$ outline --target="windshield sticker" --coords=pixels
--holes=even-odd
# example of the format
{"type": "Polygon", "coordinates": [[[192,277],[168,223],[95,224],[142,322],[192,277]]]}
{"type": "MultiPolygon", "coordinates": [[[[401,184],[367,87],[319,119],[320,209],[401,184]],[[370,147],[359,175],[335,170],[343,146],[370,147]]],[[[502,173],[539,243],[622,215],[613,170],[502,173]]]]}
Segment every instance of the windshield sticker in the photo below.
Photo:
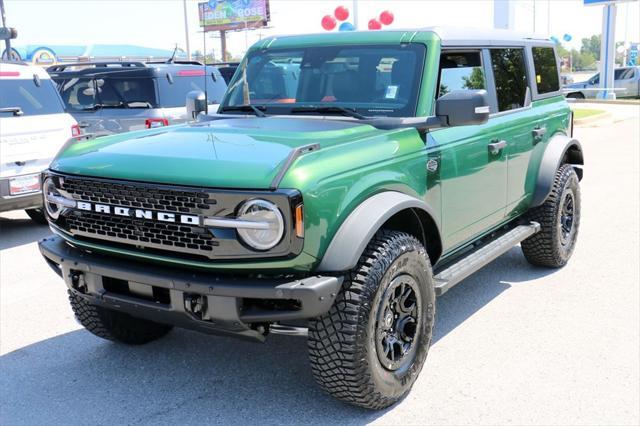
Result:
{"type": "Polygon", "coordinates": [[[394,85],[389,85],[391,86],[387,86],[385,97],[387,99],[395,99],[397,95],[398,90],[398,86],[394,85]]]}

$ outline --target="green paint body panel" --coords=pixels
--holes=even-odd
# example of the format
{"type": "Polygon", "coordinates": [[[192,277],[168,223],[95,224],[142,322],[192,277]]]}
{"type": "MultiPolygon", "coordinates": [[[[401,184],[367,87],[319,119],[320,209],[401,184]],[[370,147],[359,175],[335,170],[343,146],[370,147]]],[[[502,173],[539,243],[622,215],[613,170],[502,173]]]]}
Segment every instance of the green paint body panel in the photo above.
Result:
{"type": "MultiPolygon", "coordinates": [[[[72,144],[54,160],[50,168],[61,173],[156,183],[230,189],[268,189],[293,148],[318,143],[321,148],[296,158],[278,187],[297,189],[303,195],[305,235],[303,253],[292,259],[256,261],[189,261],[82,242],[75,243],[94,250],[199,268],[240,271],[314,271],[337,230],[354,208],[371,196],[382,191],[399,191],[425,201],[433,210],[434,220],[441,228],[444,258],[504,223],[523,213],[530,205],[543,152],[550,137],[557,133],[568,134],[570,111],[563,97],[557,96],[533,102],[530,107],[492,116],[486,124],[434,130],[423,134],[413,128],[380,130],[352,119],[328,119],[301,117],[236,118],[120,134],[72,144]],[[508,141],[507,148],[497,155],[490,155],[487,145],[495,139],[508,141]],[[541,141],[535,141],[531,131],[538,125],[545,125],[548,131],[541,141]],[[438,162],[438,170],[428,173],[426,165],[430,159],[438,162]]],[[[251,50],[335,44],[374,44],[424,43],[427,49],[417,111],[418,116],[433,115],[440,50],[439,38],[432,32],[382,31],[271,38],[257,43],[251,50]]]]}

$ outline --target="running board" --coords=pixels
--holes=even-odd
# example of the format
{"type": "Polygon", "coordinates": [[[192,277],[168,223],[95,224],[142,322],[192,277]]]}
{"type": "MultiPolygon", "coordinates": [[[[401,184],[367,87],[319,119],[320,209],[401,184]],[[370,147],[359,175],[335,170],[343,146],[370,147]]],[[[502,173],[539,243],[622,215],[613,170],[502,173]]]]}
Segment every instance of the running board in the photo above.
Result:
{"type": "Polygon", "coordinates": [[[456,262],[440,272],[434,277],[435,281],[435,291],[437,296],[441,295],[476,271],[487,265],[489,263],[508,251],[514,246],[540,230],[540,225],[536,222],[532,222],[528,225],[520,225],[485,245],[466,255],[456,262]]]}

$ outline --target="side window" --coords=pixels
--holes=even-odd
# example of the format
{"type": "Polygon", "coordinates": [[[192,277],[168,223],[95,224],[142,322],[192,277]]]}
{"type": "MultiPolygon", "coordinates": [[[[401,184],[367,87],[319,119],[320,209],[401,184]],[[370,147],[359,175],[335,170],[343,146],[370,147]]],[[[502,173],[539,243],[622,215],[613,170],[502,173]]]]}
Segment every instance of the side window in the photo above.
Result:
{"type": "Polygon", "coordinates": [[[442,53],[440,60],[440,71],[438,97],[455,90],[486,89],[485,78],[482,65],[480,52],[465,52],[455,53],[442,53]]]}
{"type": "Polygon", "coordinates": [[[615,71],[614,75],[614,79],[617,80],[621,80],[630,79],[634,78],[635,73],[634,72],[634,68],[623,68],[615,71]]]}
{"type": "Polygon", "coordinates": [[[92,79],[71,78],[67,80],[58,80],[58,89],[64,102],[68,109],[76,111],[91,110],[95,108],[96,100],[96,92],[94,82],[92,79]]]}
{"type": "Polygon", "coordinates": [[[598,85],[599,83],[599,74],[597,74],[592,77],[592,78],[588,80],[588,83],[592,85],[598,85]]]}
{"type": "Polygon", "coordinates": [[[557,64],[555,54],[553,48],[543,47],[533,47],[532,49],[536,80],[537,90],[538,94],[543,94],[557,91],[560,89],[559,82],[557,64]]]}
{"type": "Polygon", "coordinates": [[[495,81],[498,106],[500,112],[524,107],[527,93],[527,82],[524,55],[524,50],[519,48],[507,48],[503,49],[490,49],[493,73],[495,81]]]}

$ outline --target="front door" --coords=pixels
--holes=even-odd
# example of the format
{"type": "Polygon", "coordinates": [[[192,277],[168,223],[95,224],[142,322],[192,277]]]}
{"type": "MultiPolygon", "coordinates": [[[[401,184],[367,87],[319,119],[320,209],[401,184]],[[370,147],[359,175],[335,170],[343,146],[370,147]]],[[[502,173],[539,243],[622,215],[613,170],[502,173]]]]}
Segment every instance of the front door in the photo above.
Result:
{"type": "MultiPolygon", "coordinates": [[[[499,138],[502,125],[491,120],[482,125],[466,126],[436,130],[429,133],[432,143],[440,149],[440,175],[442,183],[442,226],[444,251],[452,250],[498,224],[504,219],[507,200],[507,169],[506,142],[499,138]]],[[[440,64],[439,97],[453,90],[487,89],[487,71],[489,66],[481,50],[443,52],[440,64]]]]}

